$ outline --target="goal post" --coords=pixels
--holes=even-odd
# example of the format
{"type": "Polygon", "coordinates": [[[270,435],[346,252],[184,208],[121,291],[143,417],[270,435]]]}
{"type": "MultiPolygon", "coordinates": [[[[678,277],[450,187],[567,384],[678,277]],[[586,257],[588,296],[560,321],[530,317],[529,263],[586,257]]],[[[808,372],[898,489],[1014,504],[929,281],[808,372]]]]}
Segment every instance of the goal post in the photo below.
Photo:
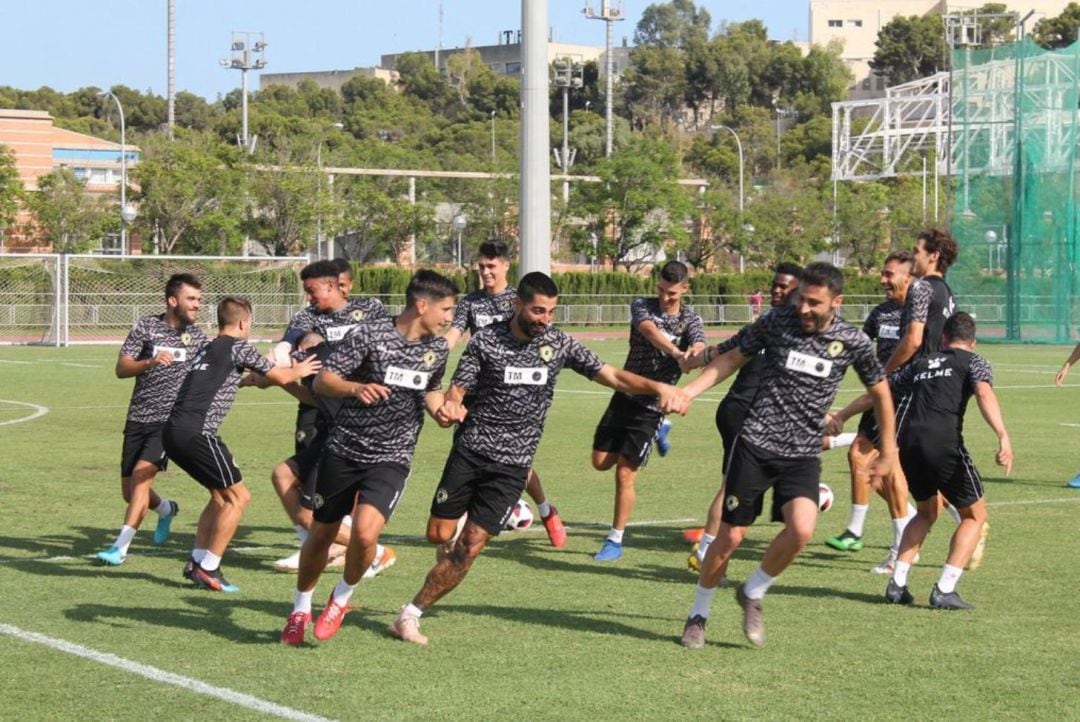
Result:
{"type": "Polygon", "coordinates": [[[63,341],[61,298],[62,280],[62,257],[57,254],[0,254],[0,344],[25,344],[60,345],[63,341]]]}
{"type": "Polygon", "coordinates": [[[63,344],[120,343],[140,317],[164,312],[164,289],[168,278],[175,273],[192,273],[202,284],[203,300],[198,322],[212,338],[216,330],[216,304],[225,296],[241,296],[251,301],[254,313],[252,341],[278,339],[292,315],[306,303],[299,274],[308,257],[246,257],[156,256],[121,257],[97,255],[70,255],[64,257],[62,314],[63,344]]]}

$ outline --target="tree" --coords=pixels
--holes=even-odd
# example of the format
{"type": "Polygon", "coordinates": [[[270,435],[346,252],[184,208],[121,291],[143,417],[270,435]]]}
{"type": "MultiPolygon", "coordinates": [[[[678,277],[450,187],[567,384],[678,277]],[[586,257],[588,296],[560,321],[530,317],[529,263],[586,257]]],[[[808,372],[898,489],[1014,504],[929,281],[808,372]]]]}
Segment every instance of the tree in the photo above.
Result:
{"type": "Polygon", "coordinates": [[[663,248],[669,240],[679,244],[687,235],[685,223],[694,210],[688,193],[678,185],[679,166],[673,149],[662,140],[639,136],[607,159],[597,164],[596,174],[600,176],[600,182],[579,184],[571,198],[573,212],[585,221],[575,232],[571,241],[574,251],[591,255],[595,236],[600,257],[611,257],[613,266],[634,270],[652,262],[653,253],[663,248]]]}
{"type": "Polygon", "coordinates": [[[940,15],[931,14],[924,16],[897,16],[883,27],[879,33],[874,56],[869,65],[876,74],[885,77],[891,86],[931,75],[948,68],[948,51],[942,29],[940,15]]]}
{"type": "Polygon", "coordinates": [[[774,174],[772,183],[748,199],[744,222],[754,229],[736,236],[736,246],[752,265],[771,266],[783,260],[793,260],[803,263],[827,247],[831,224],[824,199],[817,184],[814,180],[800,173],[786,171],[774,174]]]}
{"type": "Polygon", "coordinates": [[[883,183],[875,182],[860,183],[839,183],[837,189],[836,212],[836,233],[839,247],[848,251],[849,257],[863,274],[876,269],[883,254],[889,248],[889,236],[887,228],[889,197],[888,189],[883,183]]]}
{"type": "Polygon", "coordinates": [[[388,179],[374,178],[352,178],[345,186],[339,206],[342,212],[341,220],[331,224],[331,228],[339,228],[349,244],[351,259],[361,262],[384,258],[400,264],[405,256],[411,239],[418,239],[432,231],[434,223],[434,210],[425,200],[411,203],[401,189],[388,179]]]}
{"type": "Polygon", "coordinates": [[[0,239],[6,229],[14,224],[24,197],[22,184],[19,178],[13,153],[5,146],[0,145],[0,239]]]}
{"type": "Polygon", "coordinates": [[[1076,42],[1080,25],[1080,4],[1071,1],[1058,16],[1040,19],[1034,26],[1034,41],[1047,49],[1055,49],[1068,46],[1076,42]]]}
{"type": "Polygon", "coordinates": [[[644,10],[635,30],[634,39],[635,46],[646,46],[669,49],[683,49],[695,41],[708,41],[711,19],[709,13],[703,8],[698,8],[692,0],[673,0],[669,3],[648,5],[644,10]]]}
{"type": "Polygon", "coordinates": [[[303,136],[285,136],[268,139],[263,157],[267,165],[249,169],[249,187],[251,192],[252,210],[245,223],[248,234],[260,242],[276,256],[297,255],[305,251],[315,237],[322,214],[330,204],[327,197],[328,185],[320,178],[321,172],[314,164],[319,142],[303,136]]]}
{"type": "Polygon", "coordinates": [[[75,253],[88,251],[116,222],[111,214],[107,214],[104,200],[89,194],[85,188],[85,182],[76,177],[71,169],[59,168],[39,178],[37,191],[30,194],[28,202],[33,218],[34,229],[28,229],[27,235],[31,235],[36,231],[44,241],[50,243],[56,253],[75,253]]]}

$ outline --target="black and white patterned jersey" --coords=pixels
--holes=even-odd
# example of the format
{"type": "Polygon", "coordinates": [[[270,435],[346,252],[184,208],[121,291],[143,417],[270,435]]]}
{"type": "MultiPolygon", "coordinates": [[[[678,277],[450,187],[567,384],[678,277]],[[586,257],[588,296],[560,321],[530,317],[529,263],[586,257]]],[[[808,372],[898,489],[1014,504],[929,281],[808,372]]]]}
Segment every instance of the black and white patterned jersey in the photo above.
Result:
{"type": "Polygon", "coordinates": [[[467,330],[472,334],[490,325],[508,320],[514,313],[517,294],[513,287],[508,287],[501,292],[491,295],[482,289],[468,294],[457,303],[451,327],[462,332],[467,330]]]}
{"type": "Polygon", "coordinates": [[[951,290],[942,277],[928,276],[915,281],[909,289],[901,319],[900,337],[904,335],[912,322],[925,323],[922,344],[912,358],[917,358],[941,350],[941,335],[945,321],[955,312],[955,302],[951,290]]]}
{"type": "MultiPolygon", "coordinates": [[[[308,389],[315,396],[317,413],[316,426],[319,434],[327,433],[332,426],[335,418],[342,405],[342,399],[334,397],[329,397],[316,394],[313,387],[315,374],[301,379],[300,383],[308,389]]],[[[316,357],[321,363],[325,364],[332,351],[330,344],[324,341],[304,351],[296,349],[289,354],[294,364],[301,362],[312,356],[316,357]]],[[[307,408],[306,404],[300,403],[301,408],[307,408]]]]}
{"type": "Polygon", "coordinates": [[[898,443],[904,447],[917,442],[952,445],[962,441],[963,421],[967,405],[979,382],[993,383],[992,367],[982,356],[965,350],[948,348],[917,359],[891,375],[890,379],[895,390],[907,398],[898,414],[898,443]]]}
{"type": "Polygon", "coordinates": [[[901,336],[901,320],[904,309],[903,305],[891,299],[880,304],[871,310],[864,322],[862,330],[870,339],[876,341],[876,354],[879,362],[884,365],[888,360],[899,343],[901,336]]]}
{"type": "MultiPolygon", "coordinates": [[[[676,384],[681,376],[681,371],[676,360],[657,348],[640,332],[639,327],[643,322],[652,321],[663,335],[683,352],[695,343],[705,343],[703,323],[701,317],[682,304],[678,314],[667,315],[661,310],[659,298],[637,299],[630,304],[631,324],[628,355],[624,365],[624,369],[644,377],[669,384],[676,384]]],[[[654,411],[660,411],[658,400],[654,396],[628,395],[633,401],[654,411]]]]}
{"type": "Polygon", "coordinates": [[[382,303],[375,298],[350,299],[340,310],[327,313],[321,313],[309,306],[294,315],[283,339],[295,345],[306,333],[314,331],[323,336],[332,346],[341,342],[351,330],[365,323],[387,318],[387,314],[382,303]]]}
{"type": "Polygon", "coordinates": [[[413,341],[405,338],[397,331],[392,319],[384,318],[359,326],[334,348],[323,368],[347,380],[362,383],[379,383],[392,389],[389,399],[370,406],[361,404],[357,398],[344,398],[329,437],[327,449],[340,456],[360,464],[373,464],[390,462],[411,465],[416,442],[424,421],[426,394],[441,388],[449,351],[445,337],[434,335],[413,341]]]}
{"type": "Polygon", "coordinates": [[[215,435],[222,422],[233,404],[240,380],[245,369],[265,374],[272,370],[273,364],[259,353],[252,345],[245,340],[226,335],[219,335],[191,359],[188,373],[181,386],[168,420],[169,425],[174,428],[197,432],[207,435],[215,435]]]}
{"type": "Polygon", "coordinates": [[[600,372],[605,363],[579,342],[556,328],[550,326],[538,337],[523,343],[512,334],[509,321],[484,328],[470,339],[452,379],[452,384],[464,388],[470,399],[467,416],[455,438],[455,443],[490,460],[519,467],[529,467],[536,452],[551,403],[557,377],[561,368],[566,367],[590,379],[600,372]]]}
{"type": "Polygon", "coordinates": [[[825,415],[833,402],[847,367],[853,366],[864,385],[870,386],[883,380],[882,368],[875,355],[869,338],[859,329],[837,316],[826,331],[808,334],[802,331],[799,310],[789,306],[774,309],[756,322],[742,329],[736,337],[739,350],[744,356],[753,356],[763,351],[760,386],[751,407],[741,435],[746,441],[779,456],[794,458],[816,457],[820,455],[825,415]]]}
{"type": "Polygon", "coordinates": [[[188,369],[190,358],[209,342],[202,328],[194,324],[176,329],[166,323],[164,314],[142,317],[128,334],[120,350],[120,354],[138,361],[153,358],[161,351],[170,351],[173,356],[173,363],[168,366],[156,366],[137,376],[127,415],[127,421],[142,423],[162,423],[166,421],[188,369]]]}

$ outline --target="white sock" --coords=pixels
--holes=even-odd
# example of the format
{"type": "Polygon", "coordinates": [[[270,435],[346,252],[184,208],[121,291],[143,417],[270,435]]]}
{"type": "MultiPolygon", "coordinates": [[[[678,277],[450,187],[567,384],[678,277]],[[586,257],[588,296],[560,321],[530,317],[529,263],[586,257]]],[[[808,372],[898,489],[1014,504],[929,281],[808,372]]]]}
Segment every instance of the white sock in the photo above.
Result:
{"type": "Polygon", "coordinates": [[[205,571],[213,571],[219,568],[221,560],[221,557],[207,550],[199,564],[205,571]]]}
{"type": "Polygon", "coordinates": [[[384,555],[385,551],[385,547],[377,542],[375,555],[371,566],[375,566],[384,555]]]}
{"type": "Polygon", "coordinates": [[[956,586],[963,572],[963,568],[945,564],[943,568],[937,584],[939,591],[946,594],[955,591],[956,586]]]}
{"type": "Polygon", "coordinates": [[[715,540],[715,536],[710,535],[706,533],[702,537],[695,552],[700,562],[703,561],[710,544],[715,540]]]}
{"type": "Polygon", "coordinates": [[[113,545],[120,550],[122,554],[126,556],[129,547],[137,531],[135,528],[128,525],[123,525],[113,545]]]}
{"type": "Polygon", "coordinates": [[[689,613],[689,617],[699,616],[709,618],[711,603],[717,588],[706,588],[697,583],[695,590],[695,600],[689,613]]]}
{"type": "Polygon", "coordinates": [[[418,619],[422,616],[423,612],[424,611],[417,607],[412,603],[408,603],[403,609],[402,614],[405,617],[410,617],[418,619]]]}
{"type": "Polygon", "coordinates": [[[830,449],[840,448],[850,446],[852,445],[857,434],[853,432],[846,432],[835,436],[830,436],[830,449]]]}
{"type": "Polygon", "coordinates": [[[859,505],[853,504],[851,508],[851,512],[847,529],[853,534],[858,537],[862,537],[866,516],[870,505],[859,505]]]}
{"type": "Polygon", "coordinates": [[[749,599],[759,600],[762,599],[776,578],[765,573],[760,565],[744,585],[743,590],[744,595],[749,599]]]}
{"type": "Polygon", "coordinates": [[[333,602],[339,606],[346,606],[354,591],[357,585],[349,585],[343,577],[336,586],[333,592],[333,602]]]}
{"type": "Polygon", "coordinates": [[[191,556],[194,562],[198,564],[201,564],[208,550],[204,549],[194,548],[191,556]]]}
{"type": "Polygon", "coordinates": [[[298,538],[301,545],[305,543],[309,535],[309,530],[300,524],[295,524],[294,527],[298,538]]]}
{"type": "Polygon", "coordinates": [[[162,498],[160,504],[153,510],[160,516],[167,516],[172,514],[172,505],[170,500],[162,498]]]}
{"type": "Polygon", "coordinates": [[[897,560],[894,567],[893,580],[898,586],[903,587],[907,585],[908,576],[911,568],[911,564],[903,561],[897,560]]]}
{"type": "Polygon", "coordinates": [[[909,501],[907,505],[907,515],[908,521],[917,514],[917,510],[916,506],[909,501]]]}
{"type": "Polygon", "coordinates": [[[305,592],[297,590],[294,600],[294,612],[301,612],[311,614],[313,590],[305,592]]]}
{"type": "Polygon", "coordinates": [[[958,511],[950,504],[946,504],[945,507],[950,516],[957,525],[959,525],[961,521],[961,518],[958,511]]]}
{"type": "Polygon", "coordinates": [[[542,502],[538,502],[537,505],[538,512],[541,518],[547,518],[551,513],[551,505],[546,501],[542,502]]]}
{"type": "Polygon", "coordinates": [[[899,552],[900,543],[905,529],[909,520],[908,518],[892,519],[893,533],[893,543],[890,549],[890,553],[895,557],[899,552]]]}
{"type": "Polygon", "coordinates": [[[624,530],[612,528],[607,536],[607,539],[617,544],[621,544],[623,540],[624,530]]]}

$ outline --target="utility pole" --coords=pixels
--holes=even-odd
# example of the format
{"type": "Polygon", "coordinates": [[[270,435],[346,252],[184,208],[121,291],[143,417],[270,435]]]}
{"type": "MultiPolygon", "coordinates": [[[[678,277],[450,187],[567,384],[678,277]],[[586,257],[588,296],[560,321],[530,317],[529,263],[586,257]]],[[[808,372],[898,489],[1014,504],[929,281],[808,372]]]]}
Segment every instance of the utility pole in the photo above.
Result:
{"type": "Polygon", "coordinates": [[[175,0],[168,0],[167,11],[167,134],[169,138],[173,139],[175,124],[175,0]]]}
{"type": "Polygon", "coordinates": [[[569,199],[569,181],[565,178],[573,164],[576,153],[569,148],[568,140],[569,124],[569,92],[571,88],[580,89],[583,84],[583,66],[579,63],[573,63],[567,59],[560,59],[555,61],[554,66],[555,71],[554,80],[555,86],[562,89],[563,103],[563,135],[561,152],[557,152],[555,157],[564,177],[562,191],[563,204],[568,203],[569,199]]]}
{"type": "Polygon", "coordinates": [[[267,44],[262,33],[255,32],[233,31],[230,49],[232,58],[220,60],[221,65],[227,69],[236,69],[241,71],[242,83],[242,130],[240,142],[246,153],[252,153],[254,149],[254,142],[249,138],[248,123],[248,94],[247,71],[263,69],[266,65],[265,56],[265,49],[267,44]]]}
{"type": "Polygon", "coordinates": [[[613,138],[613,71],[614,67],[612,51],[613,23],[623,20],[622,13],[621,0],[601,0],[601,7],[598,15],[588,3],[583,11],[587,18],[604,21],[606,25],[605,56],[605,74],[606,78],[605,105],[606,128],[605,145],[605,157],[609,158],[612,154],[613,138]]]}
{"type": "Polygon", "coordinates": [[[520,137],[519,229],[521,242],[520,259],[522,274],[537,271],[550,274],[551,220],[551,192],[550,183],[548,94],[549,90],[548,61],[548,0],[521,0],[523,74],[520,95],[522,114],[520,137]]]}

